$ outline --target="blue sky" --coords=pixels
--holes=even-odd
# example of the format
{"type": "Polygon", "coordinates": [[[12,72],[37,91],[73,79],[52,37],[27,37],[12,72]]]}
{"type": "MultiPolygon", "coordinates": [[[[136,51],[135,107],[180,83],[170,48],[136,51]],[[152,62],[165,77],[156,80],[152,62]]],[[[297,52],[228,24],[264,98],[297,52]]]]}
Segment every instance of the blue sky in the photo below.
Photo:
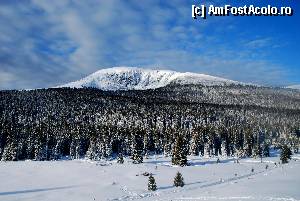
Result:
{"type": "Polygon", "coordinates": [[[300,18],[298,12],[300,8],[299,3],[294,0],[252,0],[218,1],[200,0],[196,1],[188,0],[174,0],[170,1],[158,0],[92,0],[82,1],[60,0],[25,0],[21,1],[13,0],[0,0],[0,89],[40,88],[54,86],[78,79],[102,68],[117,66],[135,66],[149,68],[156,68],[204,73],[240,81],[260,84],[282,86],[300,83],[300,18]],[[276,6],[291,6],[294,10],[294,16],[290,17],[210,17],[206,20],[194,20],[191,16],[191,5],[202,3],[218,5],[230,4],[234,6],[249,4],[260,6],[268,4],[276,6]]]}

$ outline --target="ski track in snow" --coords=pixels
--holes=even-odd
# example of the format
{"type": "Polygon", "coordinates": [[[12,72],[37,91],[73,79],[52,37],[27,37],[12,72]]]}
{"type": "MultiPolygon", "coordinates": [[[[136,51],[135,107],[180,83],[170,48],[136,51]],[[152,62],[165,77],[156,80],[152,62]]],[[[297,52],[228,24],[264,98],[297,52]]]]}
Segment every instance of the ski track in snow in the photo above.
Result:
{"type": "Polygon", "coordinates": [[[216,200],[279,201],[299,201],[298,181],[299,177],[298,171],[300,166],[298,159],[299,155],[294,155],[290,163],[286,165],[274,165],[278,158],[266,158],[262,164],[258,164],[256,159],[242,159],[239,164],[234,163],[230,160],[221,164],[212,163],[212,159],[208,161],[204,159],[203,163],[209,165],[200,165],[204,168],[195,168],[200,163],[192,157],[190,158],[191,166],[183,168],[172,166],[169,158],[158,160],[155,158],[150,158],[140,165],[132,165],[130,159],[125,165],[114,165],[117,161],[95,161],[83,160],[52,162],[11,162],[2,164],[2,169],[5,174],[0,175],[2,180],[9,182],[0,186],[3,194],[0,198],[1,201],[32,200],[38,200],[33,198],[52,201],[65,196],[66,200],[73,200],[122,201],[138,200],[179,201],[208,200],[212,201],[216,200]],[[55,186],[64,186],[69,184],[78,185],[78,189],[66,189],[49,193],[42,191],[23,193],[24,189],[38,189],[42,186],[50,187],[55,186]],[[141,176],[145,171],[155,173],[159,185],[157,191],[153,192],[146,190],[146,185],[147,177],[135,177],[141,176]],[[188,182],[183,188],[177,188],[170,185],[170,178],[174,175],[177,170],[183,173],[188,182]],[[29,184],[23,182],[34,176],[29,184]],[[42,173],[42,170],[50,174],[50,178],[42,173]],[[256,169],[255,173],[250,171],[251,166],[256,169]],[[17,194],[7,194],[7,192],[22,192],[17,194]],[[70,174],[63,172],[67,169],[70,170],[70,174]],[[19,174],[22,179],[15,179],[19,174]],[[269,169],[265,169],[265,165],[269,165],[269,169]],[[19,171],[24,168],[24,174],[19,171]],[[265,184],[269,186],[264,190],[265,184]],[[79,177],[77,176],[82,173],[85,173],[79,177]]]}
{"type": "Polygon", "coordinates": [[[256,200],[267,201],[300,201],[298,200],[293,198],[283,197],[262,197],[244,196],[245,197],[238,196],[226,197],[208,196],[204,196],[200,197],[194,197],[178,198],[172,199],[175,201],[185,201],[202,200],[239,200],[237,201],[244,200],[253,200],[258,201],[256,200]]]}
{"type": "MultiPolygon", "coordinates": [[[[128,195],[123,197],[111,199],[108,200],[111,201],[120,201],[135,200],[152,197],[156,197],[160,196],[160,193],[163,193],[164,195],[169,194],[176,193],[184,191],[200,189],[202,189],[206,188],[223,184],[229,183],[253,176],[267,172],[269,172],[273,170],[278,168],[278,166],[274,168],[270,168],[266,170],[251,173],[239,176],[231,177],[226,179],[222,179],[222,181],[216,181],[202,185],[193,187],[189,187],[177,188],[174,190],[175,186],[172,191],[162,191],[146,193],[139,194],[136,192],[128,190],[127,187],[123,187],[122,190],[127,193],[128,193],[128,195]]],[[[246,197],[208,197],[186,198],[176,198],[172,200],[209,200],[213,199],[220,200],[242,200],[246,199],[259,200],[282,201],[299,201],[293,198],[287,198],[267,197],[257,198],[249,196],[246,197]]]]}

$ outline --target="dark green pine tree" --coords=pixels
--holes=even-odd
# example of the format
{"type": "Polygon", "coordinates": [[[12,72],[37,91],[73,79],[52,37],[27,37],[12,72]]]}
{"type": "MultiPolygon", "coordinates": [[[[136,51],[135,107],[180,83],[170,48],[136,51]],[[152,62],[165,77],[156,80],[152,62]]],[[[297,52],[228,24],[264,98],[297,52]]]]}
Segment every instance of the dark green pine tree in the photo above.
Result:
{"type": "Polygon", "coordinates": [[[186,166],[187,164],[187,152],[184,139],[183,140],[183,136],[179,135],[177,138],[173,151],[172,156],[172,164],[175,165],[186,166]]]}
{"type": "Polygon", "coordinates": [[[288,163],[288,160],[291,159],[292,152],[291,152],[290,148],[286,145],[284,145],[281,150],[280,160],[281,160],[283,164],[286,163],[288,163]]]}
{"type": "Polygon", "coordinates": [[[266,157],[270,157],[270,148],[269,144],[265,143],[263,146],[263,156],[266,157]]]}
{"type": "Polygon", "coordinates": [[[179,172],[178,171],[174,179],[174,186],[177,187],[182,187],[186,184],[184,184],[184,180],[182,174],[179,172]]]}
{"type": "Polygon", "coordinates": [[[151,175],[149,176],[148,185],[148,190],[151,191],[156,191],[157,189],[155,178],[151,175]]]}
{"type": "Polygon", "coordinates": [[[140,137],[138,133],[135,137],[134,143],[133,146],[133,151],[132,156],[133,162],[134,164],[138,164],[143,162],[143,141],[141,137],[140,137]]]}
{"type": "Polygon", "coordinates": [[[124,163],[124,159],[123,154],[119,153],[117,159],[117,163],[122,164],[124,163]]]}

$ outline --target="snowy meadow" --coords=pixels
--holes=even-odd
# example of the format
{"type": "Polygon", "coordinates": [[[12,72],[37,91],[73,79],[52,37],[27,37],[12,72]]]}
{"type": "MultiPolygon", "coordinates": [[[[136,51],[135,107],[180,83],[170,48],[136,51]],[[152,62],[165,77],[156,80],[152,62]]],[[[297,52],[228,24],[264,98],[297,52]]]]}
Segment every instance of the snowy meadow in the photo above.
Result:
{"type": "Polygon", "coordinates": [[[173,166],[170,158],[159,155],[150,157],[140,164],[133,164],[131,160],[126,158],[123,164],[118,164],[116,160],[91,161],[82,159],[78,160],[38,161],[30,161],[4,162],[0,162],[0,200],[7,201],[28,200],[42,200],[47,201],[62,200],[66,201],[93,200],[203,200],[258,200],[291,201],[300,200],[300,193],[299,189],[300,181],[300,155],[293,155],[291,161],[287,164],[279,164],[279,158],[277,154],[272,154],[272,157],[260,159],[249,158],[241,159],[238,164],[234,158],[220,158],[219,163],[216,158],[212,158],[208,159],[196,157],[189,157],[188,160],[190,165],[185,167],[173,166]],[[147,190],[148,177],[146,173],[152,173],[157,185],[157,191],[152,192],[147,190]],[[178,171],[183,175],[185,187],[173,187],[173,179],[178,171]]]}

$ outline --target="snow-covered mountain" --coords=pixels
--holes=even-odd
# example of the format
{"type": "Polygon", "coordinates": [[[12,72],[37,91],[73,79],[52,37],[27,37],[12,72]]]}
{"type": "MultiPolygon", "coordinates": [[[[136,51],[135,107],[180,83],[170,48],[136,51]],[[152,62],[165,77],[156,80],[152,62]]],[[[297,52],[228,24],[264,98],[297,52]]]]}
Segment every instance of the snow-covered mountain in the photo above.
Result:
{"type": "Polygon", "coordinates": [[[286,87],[292,89],[296,89],[300,90],[300,83],[299,85],[294,85],[286,87]]]}
{"type": "Polygon", "coordinates": [[[63,87],[78,88],[89,87],[98,88],[104,90],[141,90],[159,88],[173,83],[182,84],[200,84],[209,86],[214,85],[219,85],[238,84],[239,82],[234,81],[226,79],[203,74],[192,73],[188,72],[184,73],[174,71],[166,70],[155,70],[132,67],[112,67],[114,68],[103,69],[96,72],[80,80],[65,84],[58,87],[63,87]]]}

